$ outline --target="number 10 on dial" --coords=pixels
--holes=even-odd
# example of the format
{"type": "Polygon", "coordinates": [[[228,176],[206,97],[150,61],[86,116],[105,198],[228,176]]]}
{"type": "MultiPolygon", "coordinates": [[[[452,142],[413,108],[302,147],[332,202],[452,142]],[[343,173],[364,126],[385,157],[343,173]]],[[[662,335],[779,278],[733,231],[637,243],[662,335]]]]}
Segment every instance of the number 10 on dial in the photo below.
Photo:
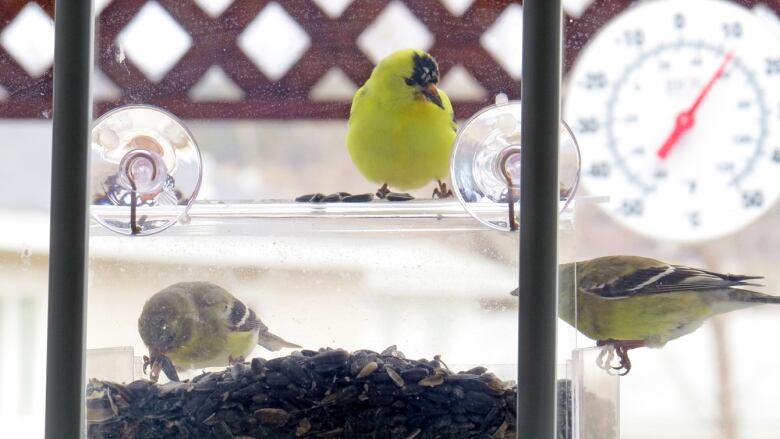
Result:
{"type": "Polygon", "coordinates": [[[725,0],[664,0],[639,3],[614,18],[584,47],[567,78],[563,112],[582,149],[582,184],[589,193],[611,196],[606,209],[617,220],[636,231],[657,238],[678,241],[698,241],[717,237],[744,227],[763,213],[780,194],[780,34],[751,10],[725,0]]]}

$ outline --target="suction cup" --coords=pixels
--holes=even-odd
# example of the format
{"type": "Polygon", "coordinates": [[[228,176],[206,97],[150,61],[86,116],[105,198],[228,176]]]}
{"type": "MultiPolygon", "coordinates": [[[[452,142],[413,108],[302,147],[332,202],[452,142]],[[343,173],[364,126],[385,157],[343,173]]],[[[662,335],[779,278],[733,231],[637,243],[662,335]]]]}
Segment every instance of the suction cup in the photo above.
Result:
{"type": "MultiPolygon", "coordinates": [[[[459,132],[454,143],[450,171],[455,194],[468,212],[477,220],[494,229],[505,231],[516,231],[519,218],[520,189],[521,129],[521,102],[508,100],[500,94],[496,104],[485,108],[470,118],[459,132]]],[[[560,128],[559,175],[560,208],[562,212],[574,196],[578,185],[580,172],[580,155],[577,143],[569,127],[561,121],[560,128]]]]}
{"type": "Polygon", "coordinates": [[[115,109],[105,114],[96,121],[91,133],[92,174],[91,187],[91,215],[98,222],[112,231],[127,235],[148,235],[160,232],[173,225],[187,212],[198,193],[202,175],[202,164],[199,150],[193,137],[180,120],[165,110],[145,105],[132,105],[115,109]]]}

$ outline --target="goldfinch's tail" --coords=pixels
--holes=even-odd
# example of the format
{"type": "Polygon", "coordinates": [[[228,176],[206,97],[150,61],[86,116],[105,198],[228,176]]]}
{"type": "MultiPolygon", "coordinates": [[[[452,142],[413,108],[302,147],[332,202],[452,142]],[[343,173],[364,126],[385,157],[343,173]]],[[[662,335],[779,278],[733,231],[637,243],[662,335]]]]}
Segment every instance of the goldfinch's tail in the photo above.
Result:
{"type": "Polygon", "coordinates": [[[769,304],[780,304],[780,297],[764,295],[765,296],[759,297],[755,297],[750,300],[750,301],[754,303],[769,304]]]}
{"type": "Polygon", "coordinates": [[[259,335],[258,340],[258,344],[264,348],[271,351],[277,351],[283,348],[301,348],[301,346],[287,341],[278,336],[267,331],[262,331],[259,335]]]}
{"type": "Polygon", "coordinates": [[[731,289],[728,293],[728,297],[730,301],[734,301],[741,302],[759,304],[780,304],[780,296],[774,296],[752,291],[740,289],[731,289]]]}

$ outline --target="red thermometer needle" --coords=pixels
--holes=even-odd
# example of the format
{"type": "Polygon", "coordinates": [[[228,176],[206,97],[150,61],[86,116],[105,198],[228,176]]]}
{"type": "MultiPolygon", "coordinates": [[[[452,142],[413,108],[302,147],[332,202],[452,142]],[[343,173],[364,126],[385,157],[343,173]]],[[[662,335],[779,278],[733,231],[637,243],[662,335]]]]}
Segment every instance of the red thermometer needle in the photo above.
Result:
{"type": "Polygon", "coordinates": [[[690,108],[679,113],[676,118],[673,130],[661,147],[658,149],[657,154],[661,159],[665,159],[678,142],[682,135],[692,128],[695,122],[695,114],[704,99],[709,93],[713,86],[722,75],[727,65],[733,58],[735,52],[731,51],[726,54],[724,59],[717,70],[698,95],[690,108]]]}

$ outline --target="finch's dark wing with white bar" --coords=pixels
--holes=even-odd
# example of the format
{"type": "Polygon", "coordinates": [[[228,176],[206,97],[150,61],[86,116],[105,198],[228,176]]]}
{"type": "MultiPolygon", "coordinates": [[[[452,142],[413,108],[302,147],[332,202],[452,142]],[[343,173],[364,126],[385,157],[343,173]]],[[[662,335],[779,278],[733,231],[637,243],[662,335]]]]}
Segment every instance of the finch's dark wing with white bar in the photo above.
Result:
{"type": "Polygon", "coordinates": [[[233,331],[243,332],[254,331],[258,331],[258,339],[257,343],[261,346],[271,351],[276,351],[285,348],[302,348],[299,345],[288,342],[280,337],[273,334],[268,331],[268,327],[260,321],[255,312],[247,307],[240,301],[236,299],[233,303],[228,319],[229,329],[233,331]]]}
{"type": "Polygon", "coordinates": [[[616,299],[635,296],[661,294],[686,290],[714,290],[733,287],[758,286],[758,284],[747,282],[763,277],[725,274],[721,274],[679,265],[661,265],[651,267],[641,268],[615,278],[609,282],[588,287],[581,285],[588,293],[594,294],[606,299],[616,299]]]}
{"type": "Polygon", "coordinates": [[[230,330],[241,332],[256,331],[264,332],[268,330],[268,329],[257,317],[254,311],[250,309],[239,300],[235,299],[233,302],[228,318],[228,326],[230,330]]]}
{"type": "MultiPolygon", "coordinates": [[[[579,262],[561,265],[562,273],[575,276],[577,288],[581,291],[608,300],[640,296],[688,291],[697,291],[702,292],[722,290],[736,287],[734,291],[741,287],[761,286],[749,281],[763,278],[759,276],[751,276],[724,274],[678,265],[669,264],[649,258],[633,256],[607,256],[579,262]]],[[[511,294],[516,296],[519,291],[515,290],[511,294]]]]}

